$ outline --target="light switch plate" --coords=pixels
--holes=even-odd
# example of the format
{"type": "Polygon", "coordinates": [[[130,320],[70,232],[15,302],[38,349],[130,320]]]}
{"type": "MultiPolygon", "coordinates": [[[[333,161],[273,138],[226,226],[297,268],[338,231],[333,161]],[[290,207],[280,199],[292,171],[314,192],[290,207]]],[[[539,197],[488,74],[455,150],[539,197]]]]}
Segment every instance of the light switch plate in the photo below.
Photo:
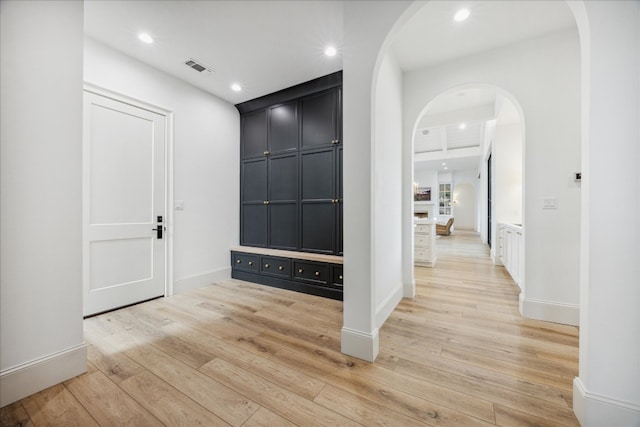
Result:
{"type": "Polygon", "coordinates": [[[557,198],[553,197],[546,197],[542,199],[542,208],[545,209],[557,209],[557,198]]]}
{"type": "Polygon", "coordinates": [[[175,210],[184,210],[184,201],[182,200],[175,200],[175,210]]]}

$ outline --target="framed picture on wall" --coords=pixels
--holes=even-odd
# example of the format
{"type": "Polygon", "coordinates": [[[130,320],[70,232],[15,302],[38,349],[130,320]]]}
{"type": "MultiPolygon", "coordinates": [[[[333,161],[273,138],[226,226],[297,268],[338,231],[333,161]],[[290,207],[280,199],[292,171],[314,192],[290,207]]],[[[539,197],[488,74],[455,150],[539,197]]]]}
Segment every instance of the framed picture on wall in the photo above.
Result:
{"type": "Polygon", "coordinates": [[[431,201],[431,187],[417,187],[417,189],[415,193],[414,194],[414,201],[431,201]]]}

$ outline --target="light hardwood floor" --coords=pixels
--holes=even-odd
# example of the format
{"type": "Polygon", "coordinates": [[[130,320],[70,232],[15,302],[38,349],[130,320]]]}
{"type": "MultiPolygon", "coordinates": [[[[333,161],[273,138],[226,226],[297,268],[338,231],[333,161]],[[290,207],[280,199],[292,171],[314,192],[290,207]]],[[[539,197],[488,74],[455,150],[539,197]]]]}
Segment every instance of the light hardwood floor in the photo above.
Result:
{"type": "Polygon", "coordinates": [[[503,268],[492,266],[486,250],[475,233],[458,231],[437,241],[438,257],[436,268],[416,268],[417,293],[414,300],[403,300],[380,331],[380,354],[374,365],[340,354],[342,302],[231,280],[169,298],[160,299],[85,320],[85,333],[89,357],[89,372],[1,409],[2,426],[90,425],[115,426],[120,425],[293,426],[375,425],[398,426],[578,426],[571,409],[573,377],[577,375],[578,337],[577,328],[522,319],[517,310],[518,290],[503,268]]]}

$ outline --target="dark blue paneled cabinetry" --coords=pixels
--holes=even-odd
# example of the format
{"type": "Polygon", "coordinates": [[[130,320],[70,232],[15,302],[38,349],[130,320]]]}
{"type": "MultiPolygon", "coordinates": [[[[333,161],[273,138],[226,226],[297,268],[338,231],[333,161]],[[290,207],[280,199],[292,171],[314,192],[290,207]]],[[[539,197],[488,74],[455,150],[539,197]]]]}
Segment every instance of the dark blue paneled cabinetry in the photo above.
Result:
{"type": "MultiPolygon", "coordinates": [[[[240,242],[242,246],[333,255],[342,255],[342,202],[342,73],[338,72],[267,96],[236,105],[241,114],[241,195],[240,242]]],[[[249,272],[237,269],[238,265],[234,265],[235,271],[278,278],[277,272],[259,270],[249,272]]],[[[318,273],[330,275],[327,279],[318,282],[332,282],[333,267],[318,268],[318,273]]],[[[289,277],[293,282],[305,283],[302,277],[297,277],[293,264],[289,277]]]]}
{"type": "Polygon", "coordinates": [[[275,256],[231,251],[232,277],[238,279],[311,294],[340,300],[342,299],[343,277],[343,266],[339,264],[294,258],[282,256],[275,256]]]}
{"type": "Polygon", "coordinates": [[[331,79],[327,88],[271,105],[261,105],[258,110],[241,113],[241,232],[240,241],[242,245],[338,255],[342,255],[342,153],[341,86],[331,79]]]}

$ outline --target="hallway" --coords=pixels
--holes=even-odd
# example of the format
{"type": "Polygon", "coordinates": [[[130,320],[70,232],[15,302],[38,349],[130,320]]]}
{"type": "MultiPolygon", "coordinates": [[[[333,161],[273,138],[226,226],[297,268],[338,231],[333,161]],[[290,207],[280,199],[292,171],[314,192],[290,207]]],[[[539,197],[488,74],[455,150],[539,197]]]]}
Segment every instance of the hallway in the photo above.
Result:
{"type": "Polygon", "coordinates": [[[571,407],[572,380],[577,372],[577,328],[521,319],[517,310],[518,291],[503,268],[491,265],[488,252],[475,233],[458,231],[437,241],[439,257],[435,268],[416,268],[417,294],[414,300],[402,300],[380,331],[380,353],[374,365],[340,353],[342,302],[234,280],[230,280],[97,316],[84,320],[84,333],[88,348],[88,372],[2,408],[0,425],[110,425],[331,426],[335,425],[436,426],[577,426],[571,407]]]}
{"type": "Polygon", "coordinates": [[[436,244],[438,257],[435,268],[415,267],[416,295],[414,300],[403,300],[380,331],[381,358],[398,359],[394,370],[493,403],[496,425],[578,425],[572,411],[572,381],[578,371],[578,331],[576,327],[524,319],[519,315],[518,304],[519,290],[503,267],[495,267],[490,260],[488,247],[481,243],[478,233],[458,230],[450,236],[439,237],[436,244]]]}

